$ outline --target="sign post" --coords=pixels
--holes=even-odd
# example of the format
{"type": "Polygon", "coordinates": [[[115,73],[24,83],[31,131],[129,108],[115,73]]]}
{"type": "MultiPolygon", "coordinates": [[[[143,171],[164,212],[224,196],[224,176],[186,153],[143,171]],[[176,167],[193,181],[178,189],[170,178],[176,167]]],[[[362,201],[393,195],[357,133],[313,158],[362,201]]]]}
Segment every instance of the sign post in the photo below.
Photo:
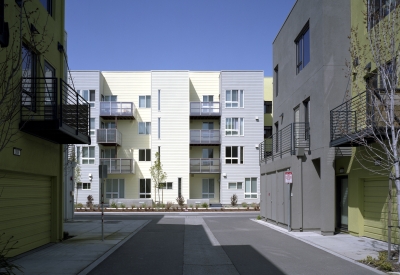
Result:
{"type": "Polygon", "coordinates": [[[285,183],[287,184],[288,188],[288,203],[289,203],[287,212],[288,214],[288,231],[291,231],[291,189],[292,179],[293,177],[292,172],[288,171],[286,171],[284,177],[285,175],[285,183]]]}
{"type": "Polygon", "coordinates": [[[99,176],[101,187],[101,206],[102,210],[101,219],[102,220],[101,227],[102,237],[102,241],[104,241],[104,181],[107,177],[107,165],[99,165],[99,176]]]}

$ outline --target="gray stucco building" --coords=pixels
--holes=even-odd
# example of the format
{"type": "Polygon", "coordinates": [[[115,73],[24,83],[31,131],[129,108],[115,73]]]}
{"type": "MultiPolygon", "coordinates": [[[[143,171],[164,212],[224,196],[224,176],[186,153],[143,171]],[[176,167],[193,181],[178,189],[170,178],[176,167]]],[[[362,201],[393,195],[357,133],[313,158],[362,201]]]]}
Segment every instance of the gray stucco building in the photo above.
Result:
{"type": "Polygon", "coordinates": [[[261,215],[267,220],[283,225],[289,225],[292,230],[320,230],[323,235],[333,234],[337,225],[336,216],[338,210],[335,201],[335,174],[334,163],[336,149],[329,147],[330,137],[330,110],[343,102],[348,85],[346,61],[350,60],[349,48],[350,20],[350,1],[344,0],[333,1],[307,0],[298,0],[285,21],[273,43],[274,92],[273,127],[273,136],[261,143],[260,153],[261,193],[261,215]],[[286,184],[284,178],[285,171],[291,171],[293,175],[293,184],[286,184]]]}

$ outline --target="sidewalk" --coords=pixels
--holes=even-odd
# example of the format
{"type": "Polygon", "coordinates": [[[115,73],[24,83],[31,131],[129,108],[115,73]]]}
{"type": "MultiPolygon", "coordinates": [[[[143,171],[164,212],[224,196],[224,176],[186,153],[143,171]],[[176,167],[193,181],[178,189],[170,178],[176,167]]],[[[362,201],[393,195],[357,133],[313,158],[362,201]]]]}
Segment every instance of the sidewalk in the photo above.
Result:
{"type": "MultiPolygon", "coordinates": [[[[253,221],[278,231],[316,247],[341,258],[355,262],[366,258],[367,256],[378,257],[378,252],[383,250],[387,252],[388,244],[385,242],[364,237],[358,237],[347,234],[338,234],[330,236],[323,236],[316,232],[288,232],[287,228],[283,228],[274,224],[259,220],[253,220],[253,221]]],[[[356,262],[357,264],[361,263],[356,262]]]]}
{"type": "Polygon", "coordinates": [[[32,275],[47,274],[86,274],[117,249],[125,242],[151,221],[147,220],[106,220],[104,224],[104,242],[101,238],[101,221],[97,220],[76,220],[64,223],[64,231],[68,232],[70,236],[76,236],[60,243],[51,244],[46,247],[40,248],[16,257],[14,263],[22,267],[23,273],[16,271],[15,274],[28,274],[32,275]]]}

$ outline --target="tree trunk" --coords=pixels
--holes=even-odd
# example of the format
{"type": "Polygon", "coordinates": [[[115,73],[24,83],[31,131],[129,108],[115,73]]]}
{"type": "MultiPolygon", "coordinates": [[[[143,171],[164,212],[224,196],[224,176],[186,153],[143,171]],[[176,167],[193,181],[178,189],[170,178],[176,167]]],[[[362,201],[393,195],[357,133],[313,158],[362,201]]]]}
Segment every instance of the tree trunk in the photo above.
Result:
{"type": "MultiPolygon", "coordinates": [[[[398,223],[399,228],[400,226],[400,190],[399,169],[399,162],[395,162],[394,166],[395,172],[395,181],[397,196],[397,209],[398,223]]],[[[398,263],[399,265],[400,263],[400,258],[399,256],[398,263]]],[[[395,159],[397,159],[397,155],[395,152],[395,159]]],[[[399,232],[400,230],[398,230],[398,236],[399,234],[399,232]]],[[[400,236],[397,237],[399,237],[399,241],[400,240],[400,236]]]]}

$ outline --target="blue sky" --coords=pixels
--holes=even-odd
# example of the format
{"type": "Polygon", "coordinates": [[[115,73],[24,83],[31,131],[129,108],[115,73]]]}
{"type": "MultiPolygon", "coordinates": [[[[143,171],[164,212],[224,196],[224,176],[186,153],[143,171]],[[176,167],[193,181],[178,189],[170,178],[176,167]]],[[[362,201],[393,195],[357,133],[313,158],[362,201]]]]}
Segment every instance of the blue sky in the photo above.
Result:
{"type": "Polygon", "coordinates": [[[69,66],[71,70],[133,71],[140,70],[263,70],[266,76],[272,76],[272,43],[280,28],[294,4],[295,0],[160,0],[66,0],[66,30],[68,34],[68,48],[69,66]]]}

